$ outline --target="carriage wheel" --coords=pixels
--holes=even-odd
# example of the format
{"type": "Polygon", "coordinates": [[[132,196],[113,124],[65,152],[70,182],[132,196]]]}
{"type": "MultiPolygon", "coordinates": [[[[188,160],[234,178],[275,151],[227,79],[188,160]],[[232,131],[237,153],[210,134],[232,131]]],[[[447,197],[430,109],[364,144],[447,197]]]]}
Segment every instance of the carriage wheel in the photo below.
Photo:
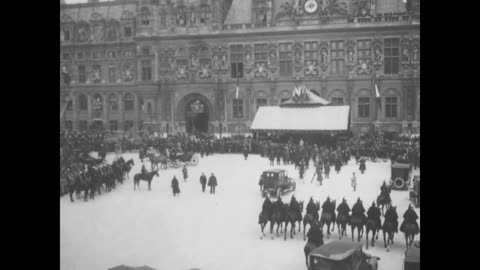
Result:
{"type": "Polygon", "coordinates": [[[405,186],[405,180],[402,178],[399,177],[395,179],[393,183],[394,187],[398,189],[403,189],[405,186]]]}
{"type": "Polygon", "coordinates": [[[192,156],[190,161],[190,165],[195,166],[197,165],[199,161],[197,156],[195,155],[193,156],[192,156]]]}

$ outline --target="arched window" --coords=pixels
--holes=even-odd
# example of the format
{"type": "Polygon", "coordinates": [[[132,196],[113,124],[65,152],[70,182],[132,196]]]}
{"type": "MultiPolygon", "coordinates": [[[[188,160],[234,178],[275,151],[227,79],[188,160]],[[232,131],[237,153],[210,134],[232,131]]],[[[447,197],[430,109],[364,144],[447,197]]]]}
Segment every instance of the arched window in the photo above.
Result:
{"type": "Polygon", "coordinates": [[[140,24],[143,26],[149,26],[150,24],[150,17],[151,13],[148,7],[142,7],[140,13],[140,24]]]}
{"type": "Polygon", "coordinates": [[[79,106],[80,111],[85,111],[88,109],[88,105],[87,96],[85,94],[81,94],[78,96],[79,106]]]}
{"type": "Polygon", "coordinates": [[[357,117],[362,119],[366,119],[370,118],[371,104],[371,98],[370,94],[368,90],[364,89],[365,90],[360,90],[357,95],[357,117]]]}
{"type": "Polygon", "coordinates": [[[209,18],[209,12],[210,14],[209,6],[207,5],[202,5],[199,10],[199,20],[200,24],[208,24],[209,18]]]}
{"type": "Polygon", "coordinates": [[[127,111],[133,111],[134,109],[134,98],[132,94],[129,93],[124,96],[124,110],[127,111]]]}
{"type": "Polygon", "coordinates": [[[107,23],[106,38],[109,41],[117,40],[119,35],[120,23],[117,21],[112,19],[107,23]]]}
{"type": "Polygon", "coordinates": [[[330,95],[330,99],[331,105],[344,105],[345,103],[345,96],[343,91],[337,89],[337,90],[332,91],[330,95]]]}
{"type": "Polygon", "coordinates": [[[110,111],[114,112],[118,111],[118,99],[116,95],[115,94],[111,94],[108,98],[108,102],[110,110],[110,111]]]}

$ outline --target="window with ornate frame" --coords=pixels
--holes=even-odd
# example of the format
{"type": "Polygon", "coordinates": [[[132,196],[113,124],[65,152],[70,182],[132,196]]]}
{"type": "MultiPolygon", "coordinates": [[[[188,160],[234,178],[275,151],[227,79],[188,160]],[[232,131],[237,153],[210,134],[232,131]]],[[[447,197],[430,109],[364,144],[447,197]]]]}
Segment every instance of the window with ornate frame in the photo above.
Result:
{"type": "Polygon", "coordinates": [[[88,109],[88,100],[86,95],[85,94],[81,94],[78,96],[79,106],[79,110],[82,111],[87,111],[88,109]]]}
{"type": "Polygon", "coordinates": [[[399,39],[397,38],[390,38],[384,40],[384,74],[387,75],[394,75],[399,73],[399,63],[400,65],[399,56],[400,47],[399,44],[399,39]]]}
{"type": "Polygon", "coordinates": [[[109,107],[110,111],[114,112],[118,111],[118,99],[116,95],[115,94],[111,94],[108,98],[109,107]]]}
{"type": "Polygon", "coordinates": [[[260,44],[254,44],[254,55],[255,65],[259,64],[263,64],[265,68],[267,65],[269,52],[268,49],[268,44],[266,43],[262,43],[260,44]]]}
{"type": "Polygon", "coordinates": [[[234,98],[232,103],[233,107],[233,117],[236,118],[243,118],[243,99],[238,99],[234,98]]]}
{"type": "Polygon", "coordinates": [[[84,65],[78,65],[78,82],[81,83],[86,83],[86,66],[84,65]]]}
{"type": "Polygon", "coordinates": [[[310,42],[304,42],[304,54],[305,58],[304,59],[306,64],[308,61],[312,61],[314,62],[318,61],[318,42],[316,41],[312,41],[310,42]]]}
{"type": "Polygon", "coordinates": [[[344,61],[345,63],[344,41],[342,40],[340,41],[331,41],[331,46],[330,50],[331,56],[331,63],[330,70],[331,74],[337,75],[341,75],[344,74],[344,61]]]}
{"type": "Polygon", "coordinates": [[[256,101],[256,109],[258,112],[258,108],[262,106],[266,106],[267,104],[267,99],[265,98],[257,98],[256,101]]]}
{"type": "Polygon", "coordinates": [[[186,26],[187,22],[187,15],[186,17],[187,12],[187,8],[184,6],[179,6],[177,10],[176,19],[176,24],[179,26],[186,26]]]}
{"type": "Polygon", "coordinates": [[[243,66],[244,63],[243,58],[244,49],[243,51],[243,45],[230,45],[230,51],[231,71],[231,77],[234,78],[243,78],[243,71],[244,73],[243,66]]]}
{"type": "Polygon", "coordinates": [[[344,98],[342,97],[332,97],[331,100],[332,105],[343,105],[344,103],[344,98]]]}
{"type": "Polygon", "coordinates": [[[388,118],[394,118],[398,117],[398,97],[385,97],[385,117],[388,118]]]}
{"type": "Polygon", "coordinates": [[[134,109],[134,98],[132,94],[129,93],[124,96],[124,110],[127,111],[133,111],[134,109]]]}
{"type": "Polygon", "coordinates": [[[150,24],[150,19],[151,13],[148,7],[142,7],[140,13],[140,22],[141,26],[149,26],[150,24]]]}
{"type": "Polygon", "coordinates": [[[152,61],[150,60],[143,60],[142,59],[141,64],[142,69],[141,67],[142,75],[141,73],[142,79],[142,81],[148,81],[152,80],[152,61]]]}
{"type": "Polygon", "coordinates": [[[370,97],[358,97],[358,117],[361,118],[369,118],[370,116],[370,97]]]}
{"type": "Polygon", "coordinates": [[[208,5],[201,5],[199,9],[199,20],[200,24],[208,24],[210,10],[208,5]]]}
{"type": "Polygon", "coordinates": [[[279,43],[279,66],[280,64],[279,75],[282,76],[292,76],[293,72],[293,47],[292,43],[279,43]]]}
{"type": "Polygon", "coordinates": [[[357,43],[357,58],[359,62],[362,62],[369,63],[367,62],[371,60],[371,40],[368,39],[364,40],[358,40],[357,43]]]}

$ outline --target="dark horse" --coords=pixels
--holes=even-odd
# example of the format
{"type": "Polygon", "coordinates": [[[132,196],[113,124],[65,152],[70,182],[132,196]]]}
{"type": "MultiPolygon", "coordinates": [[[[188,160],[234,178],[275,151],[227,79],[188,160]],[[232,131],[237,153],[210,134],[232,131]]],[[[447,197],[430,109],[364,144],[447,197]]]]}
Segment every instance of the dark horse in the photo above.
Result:
{"type": "MultiPolygon", "coordinates": [[[[375,240],[376,238],[378,241],[378,234],[381,227],[381,226],[376,219],[369,216],[368,215],[367,221],[365,226],[366,228],[366,249],[368,249],[369,245],[369,232],[372,231],[372,234],[371,245],[374,246],[375,240]]],[[[378,208],[377,206],[378,211],[380,211],[378,208]]]]}
{"type": "Polygon", "coordinates": [[[350,223],[352,235],[352,243],[354,240],[354,232],[355,228],[357,228],[358,236],[358,242],[360,242],[360,240],[363,234],[363,228],[365,224],[365,219],[364,215],[361,215],[356,213],[352,213],[351,220],[350,218],[350,223]]]}
{"type": "Polygon", "coordinates": [[[69,193],[71,202],[74,202],[73,197],[73,193],[77,192],[77,194],[82,191],[84,191],[84,201],[87,201],[88,199],[89,179],[86,173],[82,172],[81,173],[77,173],[73,174],[70,176],[66,177],[67,182],[69,185],[70,195],[69,193]]]}
{"type": "Polygon", "coordinates": [[[159,176],[158,173],[158,168],[157,170],[150,172],[148,172],[144,174],[138,173],[134,175],[134,190],[136,190],[135,187],[138,186],[140,190],[139,182],[140,184],[140,180],[147,181],[148,183],[148,189],[151,190],[151,182],[154,176],[159,176]]]}
{"type": "Polygon", "coordinates": [[[383,235],[385,247],[389,252],[388,245],[389,243],[394,244],[394,240],[393,242],[395,231],[395,224],[398,224],[398,216],[396,212],[396,207],[391,206],[391,207],[386,210],[385,216],[385,220],[383,224],[382,231],[383,229],[383,235]],[[386,238],[386,234],[388,234],[388,238],[386,238]]]}
{"type": "Polygon", "coordinates": [[[332,228],[332,232],[333,232],[335,225],[334,227],[335,219],[335,213],[334,213],[336,206],[336,200],[331,201],[333,212],[328,212],[322,211],[322,213],[320,221],[320,226],[323,233],[323,228],[324,224],[327,224],[327,238],[329,238],[330,234],[330,225],[333,224],[332,228]]]}
{"type": "Polygon", "coordinates": [[[260,239],[262,239],[266,236],[264,232],[264,229],[268,222],[270,221],[271,225],[271,230],[270,232],[272,235],[273,231],[273,222],[272,218],[273,212],[273,205],[271,210],[270,208],[269,211],[262,211],[259,215],[259,223],[261,227],[261,231],[262,235],[261,234],[260,239]]]}
{"type": "MultiPolygon", "coordinates": [[[[279,233],[279,227],[280,229],[280,233],[284,232],[283,231],[283,222],[285,221],[286,211],[287,205],[282,202],[280,207],[279,205],[278,207],[278,202],[275,203],[274,204],[274,208],[273,213],[271,217],[270,224],[270,230],[272,234],[273,234],[273,228],[276,223],[277,227],[276,234],[278,237],[279,233]]],[[[271,238],[273,239],[273,235],[272,236],[271,238]]]]}
{"type": "Polygon", "coordinates": [[[387,192],[383,192],[378,196],[376,201],[377,205],[381,210],[382,215],[384,215],[384,206],[387,210],[391,205],[391,199],[389,193],[390,195],[390,187],[387,187],[387,192]]]}
{"type": "Polygon", "coordinates": [[[131,159],[126,162],[122,164],[122,169],[121,167],[122,173],[122,177],[126,175],[127,179],[129,179],[129,173],[131,169],[134,165],[134,161],[135,160],[131,159]]]}
{"type": "Polygon", "coordinates": [[[289,205],[285,218],[285,225],[284,240],[286,240],[288,224],[290,223],[291,224],[291,228],[290,233],[292,240],[295,233],[295,222],[299,222],[299,233],[301,230],[302,213],[303,209],[303,201],[298,202],[298,208],[296,209],[292,209],[289,205]]]}
{"type": "Polygon", "coordinates": [[[411,246],[414,240],[415,236],[415,235],[419,233],[419,230],[416,224],[412,223],[405,223],[404,226],[403,230],[405,235],[406,244],[407,248],[411,246]]]}
{"type": "MultiPolygon", "coordinates": [[[[310,229],[311,228],[318,223],[315,217],[310,213],[306,213],[303,219],[303,223],[304,239],[305,242],[306,238],[306,226],[307,224],[310,225],[310,229]]],[[[318,201],[315,204],[316,211],[318,212],[320,208],[320,205],[318,201]]]]}
{"type": "Polygon", "coordinates": [[[147,155],[151,163],[151,168],[152,170],[156,168],[158,169],[158,164],[161,163],[162,167],[165,169],[167,169],[168,159],[167,155],[161,153],[157,156],[156,156],[152,154],[147,155]]]}
{"type": "Polygon", "coordinates": [[[338,225],[339,238],[340,240],[343,236],[347,236],[346,230],[346,226],[349,221],[349,216],[344,214],[338,214],[336,220],[337,225],[338,225]]]}

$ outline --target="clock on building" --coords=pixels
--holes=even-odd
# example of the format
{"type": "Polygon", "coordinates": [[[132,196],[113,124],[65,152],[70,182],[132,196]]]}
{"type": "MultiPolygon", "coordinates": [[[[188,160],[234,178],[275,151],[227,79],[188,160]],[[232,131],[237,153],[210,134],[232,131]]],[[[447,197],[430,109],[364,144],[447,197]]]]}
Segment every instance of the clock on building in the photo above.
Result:
{"type": "Polygon", "coordinates": [[[315,13],[318,9],[318,4],[316,0],[306,0],[304,4],[304,8],[305,12],[310,14],[315,13]]]}

